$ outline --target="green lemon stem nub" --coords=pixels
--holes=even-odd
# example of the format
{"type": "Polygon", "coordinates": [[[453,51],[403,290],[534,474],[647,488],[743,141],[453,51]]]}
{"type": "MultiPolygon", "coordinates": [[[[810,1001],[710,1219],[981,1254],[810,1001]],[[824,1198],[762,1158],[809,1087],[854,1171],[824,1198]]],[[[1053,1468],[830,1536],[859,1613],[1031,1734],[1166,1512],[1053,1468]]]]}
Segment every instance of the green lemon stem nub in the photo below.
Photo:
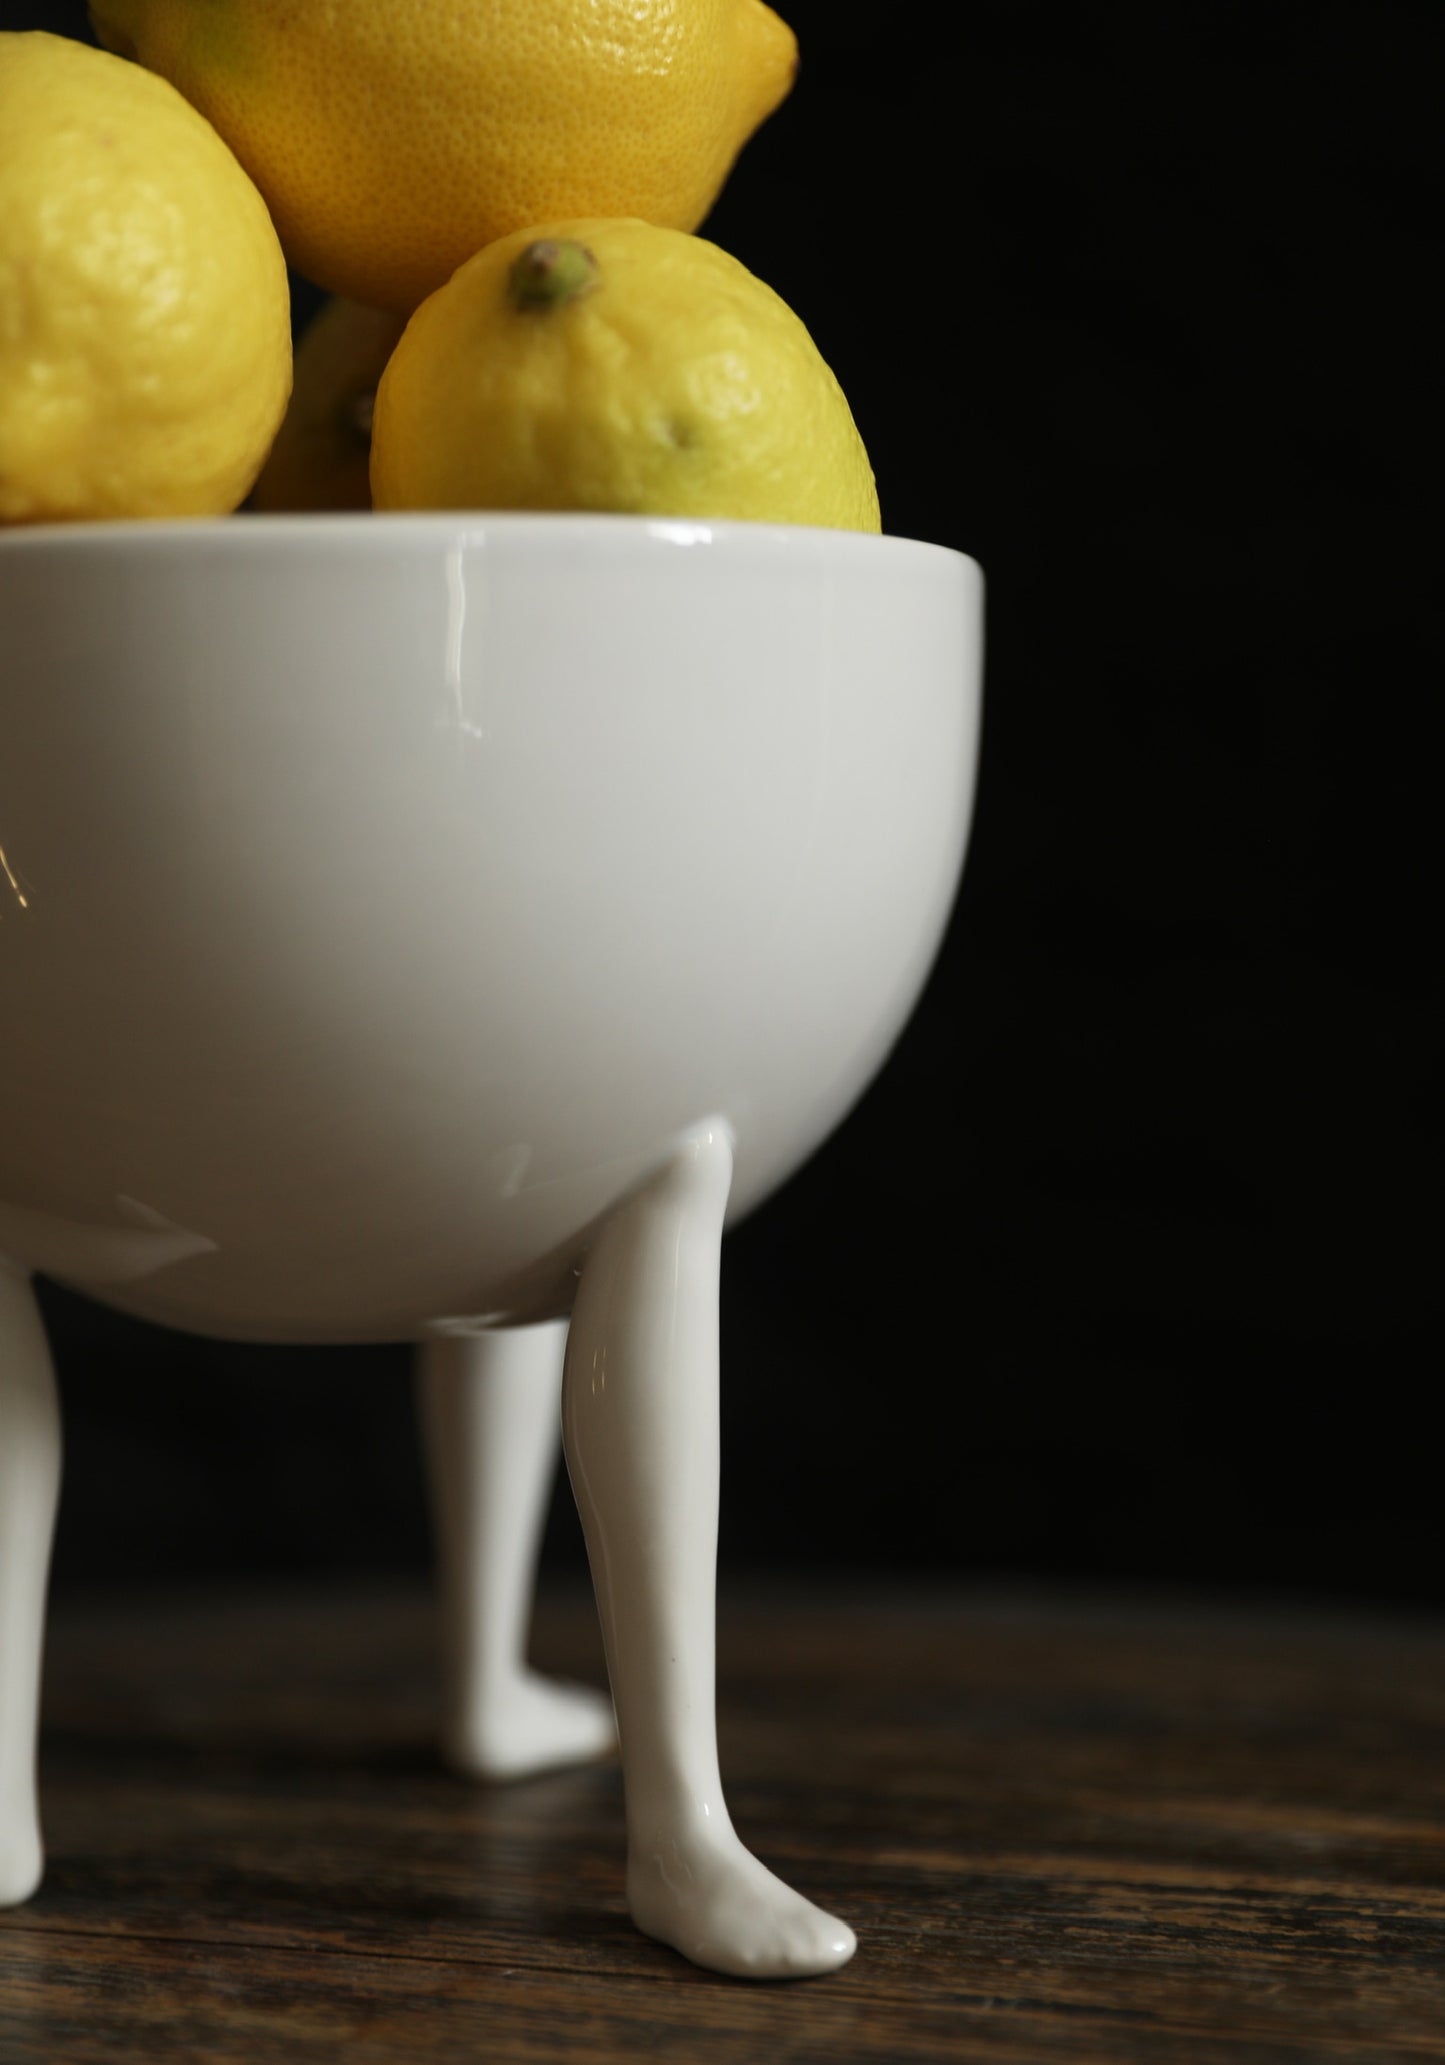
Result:
{"type": "Polygon", "coordinates": [[[511,302],[519,310],[539,310],[561,306],[588,292],[596,283],[600,272],[596,258],[583,244],[571,239],[540,239],[526,246],[513,262],[508,275],[511,302]]]}

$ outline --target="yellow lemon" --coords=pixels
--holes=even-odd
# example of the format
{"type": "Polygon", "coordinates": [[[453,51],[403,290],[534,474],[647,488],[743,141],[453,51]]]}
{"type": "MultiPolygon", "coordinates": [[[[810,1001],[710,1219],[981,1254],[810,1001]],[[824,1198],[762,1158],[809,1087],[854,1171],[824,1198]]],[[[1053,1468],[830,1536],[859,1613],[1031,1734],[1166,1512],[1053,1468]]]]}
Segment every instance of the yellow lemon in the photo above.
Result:
{"type": "Polygon", "coordinates": [[[252,483],[284,411],[291,377],[289,289],[280,245],[258,191],[212,128],[169,84],[132,64],[72,40],[34,32],[0,34],[0,522],[220,514],[237,507],[252,483]]]}
{"type": "Polygon", "coordinates": [[[330,0],[90,0],[101,41],[170,78],[225,136],[266,197],[292,265],[328,290],[360,301],[410,310],[484,244],[530,223],[581,215],[634,215],[689,231],[702,222],[745,140],[787,94],[797,64],[794,34],[762,0],[449,0],[330,0]]]}
{"type": "Polygon", "coordinates": [[[296,347],[294,386],[286,415],[251,495],[251,507],[262,512],[366,509],[370,506],[369,463],[374,396],[381,373],[404,328],[404,317],[334,296],[310,319],[296,347]]]}
{"type": "Polygon", "coordinates": [[[877,531],[880,514],[871,467],[844,395],[801,321],[774,292],[725,251],[699,237],[632,220],[581,220],[523,230],[480,251],[414,313],[377,389],[370,468],[376,508],[580,509],[770,521],[877,531]]]}

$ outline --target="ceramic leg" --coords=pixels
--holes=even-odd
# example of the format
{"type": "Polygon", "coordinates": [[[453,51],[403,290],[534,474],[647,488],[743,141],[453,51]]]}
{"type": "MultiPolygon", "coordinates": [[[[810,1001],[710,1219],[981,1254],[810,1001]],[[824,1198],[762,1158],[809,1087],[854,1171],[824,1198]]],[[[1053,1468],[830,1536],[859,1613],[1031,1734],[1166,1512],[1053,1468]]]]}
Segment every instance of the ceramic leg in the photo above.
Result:
{"type": "Polygon", "coordinates": [[[724,1123],[699,1125],[655,1179],[610,1216],[587,1257],[572,1319],[562,1405],[566,1455],[589,1549],[618,1717],[626,1795],[629,1903],[638,1926],[709,1969],[753,1977],[797,1977],[835,1969],[851,1955],[856,1941],[847,1926],[789,1889],[744,1848],[732,1825],[721,1787],[715,1725],[715,1587],[718,1508],[718,1252],[732,1171],[731,1137],[724,1123]]]}
{"type": "Polygon", "coordinates": [[[60,1476],[60,1418],[48,1346],[27,1276],[0,1260],[0,1907],[21,1903],[37,1889],[44,1868],[36,1794],[36,1744],[46,1591],[60,1476]]]}
{"type": "Polygon", "coordinates": [[[526,1651],[537,1559],[560,1446],[560,1387],[567,1323],[556,1323],[426,1344],[419,1352],[418,1390],[437,1551],[444,1642],[443,1751],[453,1768],[489,1780],[511,1779],[595,1758],[616,1747],[611,1700],[595,1691],[546,1678],[528,1668],[526,1651]]]}

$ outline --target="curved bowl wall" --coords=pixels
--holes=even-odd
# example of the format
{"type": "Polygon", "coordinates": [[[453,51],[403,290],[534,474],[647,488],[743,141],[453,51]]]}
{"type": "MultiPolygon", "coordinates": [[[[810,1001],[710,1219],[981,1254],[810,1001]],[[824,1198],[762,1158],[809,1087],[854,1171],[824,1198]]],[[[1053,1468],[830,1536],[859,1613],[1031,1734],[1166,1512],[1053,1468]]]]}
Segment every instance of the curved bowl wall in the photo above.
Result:
{"type": "Polygon", "coordinates": [[[737,1135],[736,1218],[795,1170],[861,1095],[909,1015],[937,949],[959,879],[971,807],[978,721],[981,582],[974,563],[939,546],[843,533],[607,517],[361,517],[43,529],[0,538],[0,1252],[141,1315],[209,1333],[298,1341],[390,1339],[565,1311],[591,1225],[699,1119],[722,1117],[737,1135]]]}

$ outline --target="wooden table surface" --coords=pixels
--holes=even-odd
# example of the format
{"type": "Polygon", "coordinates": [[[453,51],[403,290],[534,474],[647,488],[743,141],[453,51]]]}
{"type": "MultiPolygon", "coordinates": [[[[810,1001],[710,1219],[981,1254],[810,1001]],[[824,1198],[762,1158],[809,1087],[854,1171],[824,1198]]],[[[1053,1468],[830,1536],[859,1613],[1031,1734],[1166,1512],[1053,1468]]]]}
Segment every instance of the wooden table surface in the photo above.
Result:
{"type": "MultiPolygon", "coordinates": [[[[781,1585],[725,1595],[720,1622],[721,1738],[735,1821],[762,1857],[856,1925],[861,1949],[841,1974],[801,1983],[753,1984],[708,1976],[633,1931],[623,1914],[620,1780],[607,1766],[487,1792],[446,1776],[432,1751],[433,1623],[424,1594],[299,1591],[109,1603],[58,1611],[51,1626],[42,1763],[50,1869],[36,1901],[0,1917],[0,2065],[172,2065],[578,2060],[1072,2061],[1106,2065],[1445,2059],[1445,1623],[1351,1612],[1220,1607],[1187,1600],[781,1585]]],[[[572,1594],[543,1602],[537,1660],[602,1682],[590,1601],[572,1594]]]]}

